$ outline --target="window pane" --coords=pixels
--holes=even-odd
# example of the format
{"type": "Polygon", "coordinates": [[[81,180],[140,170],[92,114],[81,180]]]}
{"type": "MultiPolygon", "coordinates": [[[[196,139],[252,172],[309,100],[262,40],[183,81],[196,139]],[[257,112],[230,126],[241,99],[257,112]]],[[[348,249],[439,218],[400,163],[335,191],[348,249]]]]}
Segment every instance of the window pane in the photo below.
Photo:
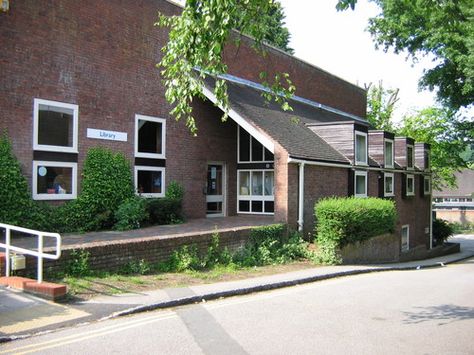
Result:
{"type": "Polygon", "coordinates": [[[274,202],[272,201],[266,201],[264,202],[265,212],[268,213],[273,213],[274,211],[274,202]]]}
{"type": "Polygon", "coordinates": [[[414,189],[414,181],[413,177],[408,177],[407,180],[407,193],[413,193],[414,189]]]}
{"type": "Polygon", "coordinates": [[[74,111],[70,109],[40,104],[39,106],[38,119],[38,144],[43,145],[48,145],[68,147],[73,147],[73,115],[74,111]]]}
{"type": "Polygon", "coordinates": [[[263,195],[263,173],[261,172],[252,172],[252,195],[263,195]]]}
{"type": "Polygon", "coordinates": [[[223,169],[222,165],[208,165],[207,189],[207,195],[221,195],[223,194],[222,190],[223,178],[223,169]]]}
{"type": "Polygon", "coordinates": [[[401,231],[401,249],[404,250],[408,250],[409,246],[408,245],[409,232],[408,228],[404,227],[403,227],[401,231]]]}
{"type": "Polygon", "coordinates": [[[239,145],[239,153],[240,161],[250,161],[250,136],[248,132],[247,132],[243,129],[239,127],[240,140],[239,145]]]}
{"type": "Polygon", "coordinates": [[[389,166],[389,167],[393,166],[393,143],[388,141],[386,141],[385,144],[385,166],[389,166]]]}
{"type": "Polygon", "coordinates": [[[356,135],[356,161],[359,162],[365,162],[367,161],[366,144],[366,137],[362,135],[356,135]]]}
{"type": "Polygon", "coordinates": [[[263,161],[263,145],[256,140],[256,139],[252,137],[252,161],[263,161]]]}
{"type": "Polygon", "coordinates": [[[251,206],[252,204],[252,212],[263,212],[263,202],[261,201],[252,201],[251,206]]]}
{"type": "Polygon", "coordinates": [[[274,154],[269,151],[268,149],[264,148],[264,156],[265,154],[264,160],[267,161],[274,161],[274,154]]]}
{"type": "Polygon", "coordinates": [[[36,173],[37,175],[37,194],[72,194],[72,168],[68,167],[61,167],[39,166],[36,173]]]}
{"type": "Polygon", "coordinates": [[[143,153],[162,154],[162,125],[160,122],[156,122],[138,119],[138,152],[143,153]]]}
{"type": "Polygon", "coordinates": [[[266,196],[273,196],[274,194],[274,175],[273,171],[266,171],[265,174],[265,183],[264,185],[265,191],[264,191],[266,196]]]}
{"type": "Polygon", "coordinates": [[[162,193],[162,171],[138,170],[137,187],[139,193],[162,193]]]}
{"type": "Polygon", "coordinates": [[[250,201],[247,201],[239,200],[239,212],[250,212],[250,201]]]}
{"type": "Polygon", "coordinates": [[[222,214],[222,202],[207,202],[207,209],[206,214],[210,215],[215,214],[222,214]]]}
{"type": "Polygon", "coordinates": [[[250,172],[239,172],[239,194],[242,195],[250,195],[250,172]]]}
{"type": "Polygon", "coordinates": [[[424,181],[424,192],[429,193],[430,191],[430,180],[429,178],[425,178],[424,181]]]}
{"type": "Polygon", "coordinates": [[[355,188],[355,194],[358,195],[365,195],[366,193],[366,176],[364,175],[356,175],[355,177],[356,181],[355,188]]]}
{"type": "Polygon", "coordinates": [[[411,168],[412,166],[413,168],[413,148],[407,146],[407,166],[411,168]]]}

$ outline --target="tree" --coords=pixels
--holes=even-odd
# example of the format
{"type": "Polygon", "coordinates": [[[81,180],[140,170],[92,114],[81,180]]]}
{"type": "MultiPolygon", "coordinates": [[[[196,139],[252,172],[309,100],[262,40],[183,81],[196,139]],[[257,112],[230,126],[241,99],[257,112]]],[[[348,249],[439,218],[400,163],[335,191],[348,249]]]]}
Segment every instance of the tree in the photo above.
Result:
{"type": "Polygon", "coordinates": [[[474,127],[473,123],[466,120],[457,115],[451,110],[445,108],[433,107],[428,107],[405,116],[401,124],[397,129],[397,134],[407,136],[415,139],[417,141],[431,144],[431,168],[433,175],[433,187],[439,189],[445,186],[452,187],[456,186],[456,180],[454,173],[468,167],[470,163],[463,158],[463,154],[474,142],[474,127]]]}
{"type": "Polygon", "coordinates": [[[382,81],[379,81],[378,85],[376,86],[371,83],[365,87],[368,93],[367,98],[367,119],[370,124],[377,129],[392,131],[394,129],[392,120],[393,112],[399,99],[398,97],[399,89],[384,89],[382,81]]]}

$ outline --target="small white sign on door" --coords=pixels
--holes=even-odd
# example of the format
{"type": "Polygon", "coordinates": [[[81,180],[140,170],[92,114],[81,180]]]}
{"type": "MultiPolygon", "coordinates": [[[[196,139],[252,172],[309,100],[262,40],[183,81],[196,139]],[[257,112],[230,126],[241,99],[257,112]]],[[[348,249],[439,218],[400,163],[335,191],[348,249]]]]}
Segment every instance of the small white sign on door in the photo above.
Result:
{"type": "Polygon", "coordinates": [[[101,139],[105,140],[122,141],[126,142],[127,140],[127,133],[123,132],[118,132],[114,131],[104,130],[88,128],[87,131],[87,138],[101,139]]]}

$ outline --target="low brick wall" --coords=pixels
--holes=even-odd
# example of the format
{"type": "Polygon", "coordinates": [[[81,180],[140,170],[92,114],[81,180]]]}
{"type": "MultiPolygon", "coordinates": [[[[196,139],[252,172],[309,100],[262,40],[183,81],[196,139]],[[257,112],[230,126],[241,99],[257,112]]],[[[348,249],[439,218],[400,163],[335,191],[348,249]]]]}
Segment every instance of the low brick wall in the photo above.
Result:
{"type": "Polygon", "coordinates": [[[397,262],[400,254],[400,237],[394,234],[385,234],[380,236],[375,237],[363,242],[359,242],[345,246],[341,251],[341,255],[344,264],[376,263],[397,262]]]}
{"type": "MultiPolygon", "coordinates": [[[[195,244],[200,253],[205,253],[212,239],[213,232],[201,234],[143,238],[139,239],[122,240],[115,242],[101,242],[63,247],[60,260],[48,260],[44,259],[44,270],[46,277],[62,272],[65,268],[71,257],[71,251],[76,250],[83,249],[89,252],[89,265],[91,270],[98,271],[117,271],[122,267],[133,261],[145,260],[147,262],[153,264],[165,261],[169,258],[173,251],[184,245],[195,244]]],[[[219,231],[220,243],[221,248],[227,247],[231,251],[235,251],[243,247],[247,241],[250,235],[251,228],[243,228],[235,230],[219,231]]],[[[16,272],[16,275],[21,276],[36,277],[36,271],[37,265],[36,258],[27,256],[26,263],[26,269],[16,272]]],[[[4,275],[4,263],[0,263],[0,272],[4,275]]]]}

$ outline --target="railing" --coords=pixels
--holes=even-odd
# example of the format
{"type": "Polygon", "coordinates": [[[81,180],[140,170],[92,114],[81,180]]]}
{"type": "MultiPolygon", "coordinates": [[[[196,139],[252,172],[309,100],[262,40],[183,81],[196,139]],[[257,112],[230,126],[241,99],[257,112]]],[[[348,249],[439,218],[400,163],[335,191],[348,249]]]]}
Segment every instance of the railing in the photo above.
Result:
{"type": "Polygon", "coordinates": [[[54,260],[58,260],[61,255],[61,236],[57,233],[51,233],[38,231],[15,226],[6,224],[0,223],[0,229],[5,229],[5,243],[0,243],[0,248],[5,248],[5,273],[7,277],[10,276],[10,252],[13,251],[37,257],[37,282],[40,283],[43,281],[43,258],[54,260]],[[23,248],[11,245],[11,231],[16,231],[32,235],[38,237],[37,251],[23,248]],[[44,253],[43,251],[44,241],[44,237],[56,238],[56,253],[52,254],[44,253]]]}

